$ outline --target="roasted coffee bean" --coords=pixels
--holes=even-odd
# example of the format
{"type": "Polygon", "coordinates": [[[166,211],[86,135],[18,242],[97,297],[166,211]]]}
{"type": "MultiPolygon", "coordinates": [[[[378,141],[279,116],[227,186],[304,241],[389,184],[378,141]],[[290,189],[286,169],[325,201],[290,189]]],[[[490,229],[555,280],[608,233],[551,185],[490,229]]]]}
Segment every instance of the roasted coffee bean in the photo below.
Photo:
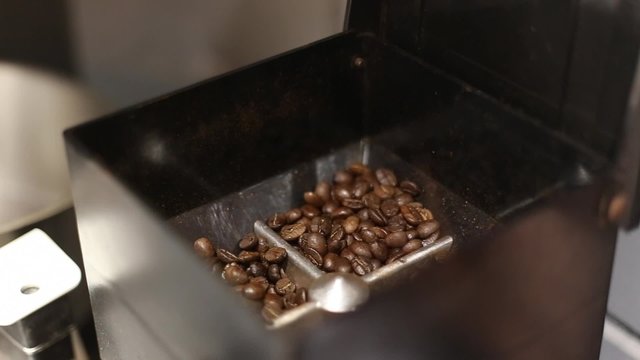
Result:
{"type": "Polygon", "coordinates": [[[266,239],[260,238],[258,238],[258,245],[256,250],[261,253],[261,254],[267,252],[270,247],[266,239]]]}
{"type": "Polygon", "coordinates": [[[259,300],[263,299],[266,293],[268,286],[264,286],[263,284],[255,282],[250,282],[245,285],[243,291],[243,295],[247,298],[251,300],[259,300]]]}
{"type": "Polygon", "coordinates": [[[324,202],[316,193],[312,192],[305,192],[303,196],[306,203],[318,208],[323,206],[324,202]]]}
{"type": "Polygon", "coordinates": [[[371,184],[367,182],[361,181],[357,181],[354,185],[352,189],[352,196],[355,198],[361,198],[367,193],[371,190],[371,184]]]}
{"type": "Polygon", "coordinates": [[[340,170],[335,173],[334,178],[334,182],[337,184],[350,184],[353,180],[353,175],[350,173],[346,171],[340,170]]]}
{"type": "Polygon", "coordinates": [[[377,179],[380,183],[381,185],[385,185],[393,187],[397,185],[397,179],[395,174],[392,170],[384,168],[381,168],[376,170],[375,174],[377,179]]]}
{"type": "Polygon", "coordinates": [[[322,208],[322,212],[326,214],[330,214],[338,208],[339,206],[336,202],[332,201],[329,201],[325,203],[322,208]]]}
{"type": "Polygon", "coordinates": [[[388,235],[385,239],[385,242],[387,246],[394,248],[402,248],[408,241],[406,234],[404,231],[399,231],[397,232],[393,232],[388,235]]]}
{"type": "Polygon", "coordinates": [[[389,233],[388,231],[383,228],[379,227],[372,227],[371,230],[375,233],[376,237],[380,239],[384,239],[389,233]]]}
{"type": "Polygon", "coordinates": [[[366,228],[359,231],[360,236],[364,242],[369,243],[374,243],[377,239],[377,237],[374,231],[370,229],[366,228]]]}
{"type": "Polygon", "coordinates": [[[239,265],[235,263],[231,263],[225,266],[222,276],[229,283],[233,285],[239,285],[247,283],[249,280],[249,276],[245,270],[239,265]]]}
{"type": "Polygon", "coordinates": [[[356,240],[356,242],[362,242],[363,240],[359,233],[360,232],[354,232],[354,233],[349,235],[353,236],[354,240],[356,240]]]}
{"type": "Polygon", "coordinates": [[[215,248],[213,244],[209,239],[203,237],[196,240],[193,245],[196,254],[201,257],[205,258],[214,257],[216,253],[215,248]]]}
{"type": "Polygon", "coordinates": [[[385,262],[385,264],[389,264],[397,260],[403,256],[405,255],[401,248],[396,248],[391,250],[387,259],[385,262]]]}
{"type": "Polygon", "coordinates": [[[412,202],[405,205],[408,205],[406,206],[417,208],[422,208],[425,206],[420,202],[412,202]]]}
{"type": "Polygon", "coordinates": [[[345,236],[345,241],[347,246],[351,245],[352,243],[356,241],[353,235],[351,234],[349,234],[345,236]]]}
{"type": "Polygon", "coordinates": [[[421,214],[418,210],[419,209],[408,205],[400,206],[400,210],[402,215],[406,221],[408,223],[413,226],[417,226],[418,225],[422,222],[424,221],[421,214]]]}
{"type": "Polygon", "coordinates": [[[329,183],[325,181],[321,181],[317,183],[315,190],[316,195],[321,198],[324,202],[327,202],[331,200],[331,187],[329,183]]]}
{"type": "Polygon", "coordinates": [[[331,217],[334,219],[338,219],[345,218],[353,214],[352,210],[346,207],[340,207],[331,212],[331,217]]]}
{"type": "Polygon", "coordinates": [[[272,306],[277,308],[281,308],[283,305],[283,301],[282,297],[274,293],[271,293],[267,292],[264,297],[263,302],[264,306],[272,306]]]}
{"type": "Polygon", "coordinates": [[[380,241],[370,244],[370,249],[373,256],[377,259],[381,261],[385,261],[387,258],[389,254],[389,250],[387,246],[384,242],[380,241]]]}
{"type": "Polygon", "coordinates": [[[440,226],[439,222],[435,220],[429,220],[423,222],[418,225],[416,229],[419,237],[422,239],[426,239],[427,238],[439,230],[440,226]]]}
{"type": "Polygon", "coordinates": [[[299,238],[307,229],[305,225],[298,223],[294,223],[296,224],[285,225],[280,232],[280,236],[287,241],[293,241],[299,238]]]}
{"type": "Polygon", "coordinates": [[[218,258],[225,263],[229,264],[230,263],[239,262],[239,261],[238,257],[231,252],[225,249],[220,248],[219,250],[218,248],[217,254],[218,258]]]}
{"type": "Polygon", "coordinates": [[[357,256],[368,258],[372,258],[373,256],[370,248],[368,244],[364,242],[358,241],[352,243],[349,247],[350,250],[357,256]]]}
{"type": "Polygon", "coordinates": [[[341,251],[347,246],[346,241],[345,239],[342,239],[338,240],[332,240],[328,241],[327,247],[329,252],[339,253],[341,251]]]}
{"type": "Polygon", "coordinates": [[[390,232],[393,232],[402,231],[406,229],[407,223],[403,217],[402,215],[397,215],[388,219],[387,222],[386,230],[390,232]]]}
{"type": "Polygon", "coordinates": [[[351,191],[349,187],[345,185],[337,185],[333,188],[333,192],[332,190],[334,200],[340,203],[341,202],[345,199],[347,199],[351,198],[351,191]]]}
{"type": "Polygon", "coordinates": [[[376,209],[380,207],[382,200],[374,193],[368,193],[362,197],[363,204],[368,208],[371,209],[376,209]]]}
{"type": "Polygon", "coordinates": [[[338,258],[335,262],[335,272],[344,273],[352,273],[353,269],[350,261],[347,259],[343,257],[338,257],[338,258]]]}
{"type": "Polygon", "coordinates": [[[406,180],[404,181],[403,181],[399,184],[399,188],[404,192],[412,196],[416,196],[420,194],[422,191],[420,187],[416,184],[413,182],[406,180]]]}
{"type": "Polygon", "coordinates": [[[285,249],[280,247],[272,247],[264,253],[263,257],[265,261],[269,263],[278,264],[284,261],[287,257],[287,253],[285,249]]]}
{"type": "Polygon", "coordinates": [[[267,273],[267,277],[270,282],[275,283],[279,280],[281,279],[280,267],[276,264],[270,264],[268,268],[267,273]]]}
{"type": "Polygon", "coordinates": [[[256,234],[254,233],[249,233],[243,236],[243,238],[239,241],[238,245],[241,250],[246,250],[251,251],[257,248],[258,242],[258,238],[256,234]]]}
{"type": "Polygon", "coordinates": [[[370,220],[361,220],[360,223],[358,230],[369,229],[375,227],[375,224],[370,220]]]}
{"type": "Polygon", "coordinates": [[[243,250],[237,255],[239,263],[248,264],[252,262],[256,261],[260,259],[260,254],[259,252],[247,251],[243,250]]]}
{"type": "Polygon", "coordinates": [[[337,262],[340,257],[336,254],[332,252],[330,252],[325,255],[323,259],[323,267],[322,265],[323,270],[327,271],[328,272],[335,272],[337,269],[337,262]]]}
{"type": "Polygon", "coordinates": [[[356,175],[362,175],[371,172],[371,170],[365,165],[361,163],[353,163],[348,167],[348,171],[356,175]]]}
{"type": "Polygon", "coordinates": [[[395,201],[398,206],[406,205],[413,202],[414,200],[412,196],[406,193],[402,193],[402,194],[394,196],[394,199],[395,201]]]}
{"type": "Polygon", "coordinates": [[[303,215],[302,216],[302,212],[299,208],[295,208],[286,212],[285,214],[286,220],[287,218],[287,223],[291,224],[297,222],[303,215]]]}
{"type": "Polygon", "coordinates": [[[283,296],[290,293],[294,293],[296,289],[296,286],[290,279],[286,278],[281,278],[275,285],[275,290],[277,294],[283,296]]]}
{"type": "Polygon", "coordinates": [[[363,208],[358,211],[356,215],[361,219],[359,220],[368,220],[369,218],[368,210],[367,208],[363,208]]]}
{"type": "Polygon", "coordinates": [[[277,307],[269,305],[270,306],[264,306],[262,309],[261,314],[264,319],[268,322],[272,322],[277,318],[283,313],[283,309],[281,307],[277,307]]]}
{"type": "Polygon", "coordinates": [[[307,289],[303,287],[301,287],[296,290],[296,301],[298,305],[299,305],[303,304],[307,302],[308,292],[307,294],[307,289]]]}
{"type": "Polygon", "coordinates": [[[319,233],[325,236],[329,236],[331,232],[332,226],[332,221],[329,215],[322,215],[312,218],[309,227],[309,231],[313,233],[319,233]]]}
{"type": "Polygon", "coordinates": [[[278,230],[279,229],[287,223],[287,218],[285,214],[283,213],[277,213],[268,218],[266,223],[268,227],[269,227],[274,230],[278,230]]]}
{"type": "Polygon", "coordinates": [[[345,232],[343,226],[339,224],[333,224],[330,236],[330,241],[335,241],[343,239],[345,235],[345,232]]]}
{"type": "Polygon", "coordinates": [[[395,188],[393,197],[395,200],[395,196],[396,197],[400,195],[405,193],[404,192],[398,188],[396,186],[395,188]]]}
{"type": "Polygon", "coordinates": [[[423,221],[426,221],[431,220],[434,218],[432,213],[430,210],[423,207],[419,208],[417,208],[417,209],[420,214],[423,221]]]}
{"type": "Polygon", "coordinates": [[[422,241],[423,246],[427,246],[431,245],[437,241],[439,236],[439,231],[437,231],[427,238],[423,240],[422,241]]]}
{"type": "Polygon", "coordinates": [[[362,257],[356,256],[351,261],[352,268],[354,273],[360,276],[362,276],[372,271],[372,266],[370,260],[366,258],[362,257]]]}
{"type": "Polygon", "coordinates": [[[347,234],[351,234],[355,232],[357,230],[360,223],[360,219],[356,216],[355,215],[351,215],[345,219],[342,225],[344,229],[344,230],[347,234]]]}
{"type": "Polygon", "coordinates": [[[354,210],[358,210],[363,208],[365,207],[363,203],[360,199],[346,199],[342,200],[342,205],[349,208],[354,210]]]}
{"type": "Polygon", "coordinates": [[[416,229],[410,229],[406,231],[408,240],[414,240],[412,239],[418,238],[418,233],[416,229]]]}
{"type": "Polygon", "coordinates": [[[372,209],[370,208],[368,212],[369,212],[369,217],[371,221],[375,224],[379,226],[383,226],[387,225],[387,220],[383,213],[380,209],[372,209]]]}
{"type": "Polygon", "coordinates": [[[270,285],[266,277],[261,276],[257,276],[257,277],[250,278],[249,283],[254,283],[264,287],[266,293],[266,291],[270,285]]]}
{"type": "Polygon", "coordinates": [[[312,248],[302,248],[303,252],[306,258],[313,264],[317,267],[321,268],[323,263],[323,258],[321,254],[314,249],[312,248]]]}
{"type": "Polygon", "coordinates": [[[211,273],[217,276],[221,275],[223,271],[226,264],[225,264],[218,259],[216,258],[209,258],[206,260],[211,260],[206,263],[210,267],[211,273]]]}
{"type": "Polygon", "coordinates": [[[310,225],[311,221],[311,219],[306,217],[303,217],[294,223],[305,225],[305,229],[308,229],[310,225]]]}
{"type": "Polygon", "coordinates": [[[378,269],[383,266],[383,262],[375,258],[373,258],[372,260],[371,258],[372,271],[374,271],[378,269]]]}
{"type": "Polygon", "coordinates": [[[251,276],[257,277],[262,276],[266,276],[267,274],[267,267],[261,263],[257,262],[252,262],[247,268],[247,273],[251,276]]]}
{"type": "Polygon", "coordinates": [[[319,233],[305,233],[300,237],[299,244],[303,251],[306,253],[309,248],[315,250],[320,256],[324,256],[327,252],[327,243],[325,237],[319,233]]]}
{"type": "Polygon", "coordinates": [[[393,199],[385,199],[381,204],[380,209],[386,217],[391,217],[396,215],[399,211],[399,207],[395,200],[393,199]]]}
{"type": "Polygon", "coordinates": [[[349,261],[351,261],[354,257],[355,259],[355,254],[348,248],[344,248],[340,253],[340,256],[347,259],[349,261]]]}
{"type": "Polygon", "coordinates": [[[291,309],[296,307],[299,305],[296,293],[295,292],[293,293],[287,293],[284,297],[283,302],[285,309],[291,309]]]}
{"type": "Polygon", "coordinates": [[[374,194],[376,195],[381,199],[387,199],[393,197],[395,194],[395,189],[393,186],[383,185],[376,185],[378,184],[374,185],[374,194]]]}
{"type": "Polygon", "coordinates": [[[409,241],[402,247],[403,252],[406,254],[410,253],[419,249],[422,248],[422,241],[418,239],[414,239],[409,241]]]}
{"type": "Polygon", "coordinates": [[[309,204],[306,204],[301,207],[302,215],[310,219],[317,216],[321,214],[321,211],[316,207],[309,204]]]}

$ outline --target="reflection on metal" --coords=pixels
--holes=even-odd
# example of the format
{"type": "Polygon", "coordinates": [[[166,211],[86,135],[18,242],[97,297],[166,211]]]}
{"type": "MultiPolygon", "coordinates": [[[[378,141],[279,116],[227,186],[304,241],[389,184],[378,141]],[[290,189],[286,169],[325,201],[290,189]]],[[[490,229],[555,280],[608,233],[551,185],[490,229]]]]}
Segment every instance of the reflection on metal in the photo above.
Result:
{"type": "Polygon", "coordinates": [[[309,296],[319,307],[327,311],[335,313],[340,313],[352,311],[369,299],[369,289],[366,283],[359,277],[353,274],[330,273],[324,275],[313,283],[309,290],[309,296]]]}

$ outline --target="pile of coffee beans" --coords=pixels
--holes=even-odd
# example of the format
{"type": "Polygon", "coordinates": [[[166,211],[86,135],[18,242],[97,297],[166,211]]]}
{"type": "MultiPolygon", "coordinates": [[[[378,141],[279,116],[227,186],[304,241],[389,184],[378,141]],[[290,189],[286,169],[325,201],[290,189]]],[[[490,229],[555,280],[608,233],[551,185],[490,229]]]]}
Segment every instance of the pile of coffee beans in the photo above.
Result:
{"type": "Polygon", "coordinates": [[[302,287],[298,287],[287,275],[284,270],[287,262],[287,253],[285,249],[278,247],[270,247],[265,240],[260,238],[253,233],[248,233],[237,243],[240,250],[237,254],[222,248],[216,249],[213,243],[208,239],[203,237],[196,240],[193,245],[196,254],[205,259],[215,272],[220,272],[223,279],[246,298],[262,303],[262,317],[271,322],[285,310],[299,306],[307,301],[307,290],[302,287]]]}
{"type": "Polygon", "coordinates": [[[285,212],[274,214],[266,220],[267,225],[290,243],[317,267],[327,272],[352,272],[360,276],[364,275],[438,240],[440,224],[423,204],[415,201],[415,197],[421,194],[422,190],[416,183],[408,180],[398,181],[396,174],[392,170],[384,168],[373,170],[365,165],[357,163],[334,174],[332,183],[322,181],[317,184],[314,190],[304,193],[305,205],[285,212]]]}

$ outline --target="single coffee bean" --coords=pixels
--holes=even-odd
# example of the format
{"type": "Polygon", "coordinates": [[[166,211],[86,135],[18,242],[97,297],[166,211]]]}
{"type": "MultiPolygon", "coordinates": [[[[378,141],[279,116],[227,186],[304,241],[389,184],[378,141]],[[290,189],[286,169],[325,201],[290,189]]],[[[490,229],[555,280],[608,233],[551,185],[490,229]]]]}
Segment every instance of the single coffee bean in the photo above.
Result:
{"type": "Polygon", "coordinates": [[[271,306],[264,306],[261,312],[261,314],[266,321],[268,322],[272,322],[282,314],[283,312],[282,308],[273,306],[269,305],[271,306]]]}
{"type": "Polygon", "coordinates": [[[376,170],[375,174],[378,181],[383,185],[391,186],[393,187],[397,185],[397,179],[395,174],[392,170],[384,168],[381,168],[376,170]]]}
{"type": "Polygon", "coordinates": [[[406,231],[408,240],[412,240],[418,238],[418,234],[417,230],[412,228],[406,231]]]}
{"type": "Polygon", "coordinates": [[[297,295],[294,291],[293,293],[287,293],[284,297],[283,302],[285,309],[291,309],[296,307],[300,304],[297,301],[297,295]]]}
{"type": "Polygon", "coordinates": [[[397,260],[403,256],[405,255],[401,248],[396,248],[391,250],[387,259],[385,262],[385,264],[389,264],[397,260]]]}
{"type": "Polygon", "coordinates": [[[385,199],[381,204],[380,209],[386,217],[391,217],[399,213],[399,207],[398,205],[394,199],[385,199]]]}
{"type": "Polygon", "coordinates": [[[290,279],[286,278],[281,278],[275,285],[275,290],[277,294],[283,296],[290,293],[294,293],[296,289],[295,285],[290,279]]]}
{"type": "Polygon", "coordinates": [[[396,187],[395,188],[393,197],[395,200],[395,196],[396,197],[400,195],[405,193],[400,189],[396,187]]]}
{"type": "Polygon", "coordinates": [[[319,252],[312,248],[308,247],[302,249],[305,256],[309,261],[317,267],[321,268],[323,263],[323,258],[321,254],[319,252]]]}
{"type": "Polygon", "coordinates": [[[340,252],[340,256],[347,259],[349,261],[353,260],[354,257],[355,259],[355,255],[349,248],[345,248],[340,252]]]}
{"type": "Polygon", "coordinates": [[[247,298],[251,300],[262,300],[266,293],[267,287],[262,286],[261,284],[250,282],[244,286],[243,293],[243,295],[247,298]]]}
{"type": "Polygon", "coordinates": [[[321,211],[316,207],[309,204],[305,204],[300,208],[302,212],[303,216],[304,216],[310,219],[321,214],[321,211]]]}
{"type": "Polygon", "coordinates": [[[333,224],[330,236],[330,240],[333,241],[341,240],[345,237],[345,232],[343,226],[339,224],[333,224]]]}
{"type": "Polygon", "coordinates": [[[372,271],[374,271],[378,269],[383,266],[383,262],[375,258],[370,260],[372,267],[372,271]]]}
{"type": "Polygon", "coordinates": [[[201,257],[205,258],[214,257],[216,252],[215,253],[215,248],[212,242],[206,238],[202,237],[194,241],[193,246],[196,254],[201,257]]]}
{"type": "Polygon", "coordinates": [[[378,196],[381,199],[387,199],[393,197],[395,193],[395,189],[393,186],[385,185],[374,185],[374,194],[378,196]]]}
{"type": "Polygon", "coordinates": [[[356,175],[362,175],[371,172],[371,170],[365,165],[361,163],[353,163],[348,167],[348,171],[356,175]]]}
{"type": "Polygon", "coordinates": [[[403,181],[399,184],[399,188],[404,192],[412,196],[416,196],[420,194],[422,191],[420,187],[416,184],[413,182],[406,180],[404,181],[403,181]]]}
{"type": "Polygon", "coordinates": [[[247,268],[247,273],[251,276],[257,277],[262,276],[266,276],[267,274],[267,267],[261,263],[257,262],[252,262],[247,268]]]}
{"type": "Polygon", "coordinates": [[[281,279],[280,268],[277,264],[270,264],[268,268],[267,273],[267,277],[270,282],[275,283],[279,280],[281,279]]]}
{"type": "Polygon", "coordinates": [[[414,239],[409,241],[402,247],[403,253],[408,254],[422,248],[422,241],[418,239],[414,239]]]}
{"type": "Polygon", "coordinates": [[[278,230],[279,229],[287,223],[287,218],[285,214],[283,213],[277,213],[268,218],[266,222],[267,226],[274,230],[278,230]]]}
{"type": "Polygon", "coordinates": [[[397,215],[388,219],[387,224],[386,230],[390,232],[394,232],[401,231],[405,230],[407,226],[407,222],[405,220],[402,215],[397,215]]]}
{"type": "Polygon", "coordinates": [[[353,175],[350,173],[346,171],[340,170],[335,173],[334,178],[334,182],[337,184],[350,184],[353,180],[353,175]]]}
{"type": "Polygon", "coordinates": [[[311,219],[306,217],[303,217],[294,223],[305,225],[305,229],[309,229],[311,221],[311,219]]]}
{"type": "Polygon", "coordinates": [[[252,262],[256,261],[260,259],[260,254],[259,252],[247,251],[244,250],[239,253],[237,257],[239,262],[244,264],[248,264],[252,262]]]}
{"type": "Polygon", "coordinates": [[[315,191],[316,195],[322,199],[325,203],[331,200],[331,187],[329,183],[325,181],[320,181],[316,186],[315,191]]]}
{"type": "Polygon", "coordinates": [[[368,244],[364,242],[358,241],[356,241],[349,246],[349,249],[357,256],[368,258],[372,258],[373,256],[370,248],[368,244]]]}
{"type": "Polygon", "coordinates": [[[328,272],[335,272],[337,269],[337,262],[339,258],[340,257],[336,254],[331,252],[325,255],[323,259],[323,267],[322,265],[323,270],[324,270],[328,272]]]}
{"type": "Polygon", "coordinates": [[[379,226],[384,226],[387,224],[387,220],[383,213],[379,208],[377,209],[372,209],[370,208],[368,212],[370,220],[375,224],[379,226]]]}
{"type": "Polygon", "coordinates": [[[239,261],[238,257],[231,252],[225,249],[220,248],[217,252],[218,258],[222,261],[227,264],[236,262],[240,262],[239,261]]]}
{"type": "Polygon", "coordinates": [[[382,200],[374,193],[367,193],[369,194],[365,194],[362,198],[363,203],[367,208],[372,209],[376,209],[380,207],[381,203],[382,200]]]}
{"type": "Polygon", "coordinates": [[[363,240],[359,232],[354,232],[354,233],[350,235],[353,236],[354,240],[356,240],[356,242],[363,242],[363,240]]]}
{"type": "Polygon", "coordinates": [[[352,243],[356,241],[353,235],[351,234],[347,235],[346,235],[344,240],[347,246],[351,245],[352,243]]]}
{"type": "Polygon", "coordinates": [[[369,192],[372,188],[370,183],[362,181],[357,181],[354,185],[352,189],[352,195],[353,197],[358,199],[362,198],[365,194],[369,192]]]}
{"type": "Polygon", "coordinates": [[[326,214],[330,214],[338,208],[339,206],[336,202],[332,201],[329,201],[325,203],[322,208],[322,212],[326,214]]]}
{"type": "Polygon", "coordinates": [[[299,244],[302,249],[306,252],[308,248],[315,250],[321,257],[327,253],[327,243],[325,237],[319,233],[305,233],[300,237],[299,244]]]}
{"type": "Polygon", "coordinates": [[[338,258],[335,262],[335,272],[344,273],[352,273],[353,269],[349,260],[343,257],[338,257],[338,258]]]}
{"type": "Polygon", "coordinates": [[[358,230],[369,229],[375,227],[375,224],[370,220],[361,220],[360,223],[358,230]]]}
{"type": "Polygon", "coordinates": [[[373,256],[377,259],[381,261],[385,261],[387,258],[389,254],[389,250],[387,246],[384,242],[380,241],[370,244],[370,249],[373,256]]]}
{"type": "Polygon", "coordinates": [[[372,267],[371,263],[367,258],[356,256],[351,262],[352,267],[354,273],[360,276],[362,276],[372,271],[372,267]]]}
{"type": "Polygon", "coordinates": [[[303,287],[301,287],[296,290],[296,301],[298,305],[299,305],[303,304],[307,302],[308,292],[307,294],[307,289],[303,287]]]}
{"type": "Polygon", "coordinates": [[[339,240],[329,240],[327,245],[329,253],[330,252],[338,253],[347,246],[346,241],[347,240],[341,239],[339,240]]]}
{"type": "Polygon", "coordinates": [[[255,249],[257,247],[258,243],[258,238],[256,234],[254,233],[249,233],[245,235],[244,235],[242,239],[239,241],[238,245],[241,250],[246,250],[251,251],[255,249]]]}
{"type": "Polygon", "coordinates": [[[295,208],[286,212],[285,214],[286,220],[287,218],[287,223],[291,224],[297,222],[303,215],[302,216],[302,212],[299,208],[295,208]]]}
{"type": "Polygon", "coordinates": [[[303,196],[306,203],[318,208],[323,206],[324,202],[315,192],[305,192],[303,196]]]}
{"type": "Polygon", "coordinates": [[[426,221],[434,219],[434,217],[431,211],[430,210],[423,207],[421,208],[417,208],[418,212],[419,212],[421,217],[423,221],[426,221]]]}
{"type": "Polygon", "coordinates": [[[421,223],[416,228],[418,235],[421,239],[425,239],[432,235],[434,233],[439,230],[440,226],[439,222],[435,220],[429,220],[421,223]]]}
{"type": "Polygon", "coordinates": [[[336,209],[331,213],[331,217],[334,219],[338,219],[345,218],[353,214],[352,210],[346,207],[340,207],[336,209]]]}
{"type": "Polygon", "coordinates": [[[363,229],[359,231],[360,236],[364,242],[368,243],[372,243],[376,242],[377,238],[377,237],[374,231],[368,228],[364,229],[363,229]]]}
{"type": "Polygon", "coordinates": [[[384,239],[389,233],[388,231],[383,228],[379,227],[372,227],[371,230],[375,233],[376,237],[380,239],[384,239]]]}
{"type": "Polygon", "coordinates": [[[422,240],[423,246],[427,246],[431,245],[437,241],[439,236],[439,231],[437,231],[427,238],[422,240]]]}
{"type": "Polygon", "coordinates": [[[287,257],[287,253],[285,249],[280,247],[272,247],[264,253],[263,257],[265,261],[269,263],[278,264],[284,261],[287,257]]]}
{"type": "Polygon", "coordinates": [[[397,232],[393,232],[388,235],[385,239],[385,242],[387,246],[394,248],[402,248],[408,241],[406,234],[404,231],[399,231],[397,232]]]}
{"type": "Polygon", "coordinates": [[[307,230],[305,225],[298,223],[294,223],[296,224],[285,225],[280,232],[280,236],[287,241],[293,241],[297,239],[307,230]]]}
{"type": "Polygon", "coordinates": [[[422,222],[424,221],[421,214],[418,210],[419,209],[408,205],[400,206],[400,210],[402,215],[406,221],[408,223],[413,226],[417,226],[418,225],[422,222]]]}
{"type": "Polygon", "coordinates": [[[341,204],[342,200],[351,198],[351,188],[346,185],[337,185],[332,189],[333,199],[337,202],[341,204]]]}
{"type": "Polygon", "coordinates": [[[309,231],[313,233],[319,233],[324,236],[329,236],[331,232],[332,226],[332,221],[330,216],[325,215],[321,215],[313,218],[309,226],[309,231]]]}
{"type": "Polygon", "coordinates": [[[247,283],[249,280],[249,276],[245,270],[239,265],[235,263],[230,263],[225,267],[222,275],[225,280],[229,283],[233,285],[239,285],[247,283]]]}
{"type": "Polygon", "coordinates": [[[361,220],[368,220],[369,218],[368,209],[366,208],[362,208],[364,209],[360,209],[357,213],[357,215],[360,219],[361,220]]]}
{"type": "Polygon", "coordinates": [[[270,246],[266,240],[267,239],[259,238],[258,239],[258,245],[256,250],[262,254],[269,250],[270,246]]]}
{"type": "Polygon", "coordinates": [[[249,283],[253,283],[258,284],[263,287],[265,288],[265,293],[266,291],[270,285],[266,277],[262,276],[258,276],[256,277],[250,278],[249,283]]]}
{"type": "Polygon", "coordinates": [[[351,209],[356,210],[361,209],[365,207],[362,201],[358,199],[345,199],[343,200],[342,201],[342,205],[351,209]]]}
{"type": "Polygon", "coordinates": [[[264,297],[263,302],[264,306],[271,306],[279,308],[282,308],[283,304],[283,298],[275,293],[271,293],[267,292],[264,297]]]}
{"type": "Polygon", "coordinates": [[[398,206],[406,205],[413,202],[414,200],[412,196],[406,193],[401,193],[403,194],[397,195],[393,198],[398,206]]]}
{"type": "Polygon", "coordinates": [[[351,215],[345,219],[342,225],[344,229],[344,231],[348,234],[352,234],[357,230],[360,223],[360,218],[354,215],[351,215]]]}

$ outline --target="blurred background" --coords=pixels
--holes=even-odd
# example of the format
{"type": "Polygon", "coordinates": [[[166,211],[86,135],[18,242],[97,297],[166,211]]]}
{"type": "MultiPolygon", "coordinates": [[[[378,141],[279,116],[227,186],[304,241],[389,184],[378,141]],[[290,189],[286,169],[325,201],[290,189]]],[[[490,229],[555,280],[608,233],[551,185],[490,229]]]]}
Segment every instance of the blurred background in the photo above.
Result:
{"type": "MultiPolygon", "coordinates": [[[[334,34],[342,30],[347,0],[184,0],[179,2],[164,0],[46,0],[0,0],[0,135],[0,188],[0,244],[18,234],[30,225],[61,214],[72,218],[71,201],[66,188],[66,167],[63,156],[52,156],[41,162],[36,161],[55,148],[61,151],[60,131],[66,127],[111,111],[140,102],[334,34]],[[24,180],[34,178],[42,180],[31,182],[24,180]]],[[[621,234],[619,239],[601,359],[640,359],[640,348],[637,337],[640,332],[640,233],[621,234]]],[[[79,249],[71,228],[55,239],[80,264],[79,249]]],[[[65,227],[75,222],[64,220],[65,227]]]]}

